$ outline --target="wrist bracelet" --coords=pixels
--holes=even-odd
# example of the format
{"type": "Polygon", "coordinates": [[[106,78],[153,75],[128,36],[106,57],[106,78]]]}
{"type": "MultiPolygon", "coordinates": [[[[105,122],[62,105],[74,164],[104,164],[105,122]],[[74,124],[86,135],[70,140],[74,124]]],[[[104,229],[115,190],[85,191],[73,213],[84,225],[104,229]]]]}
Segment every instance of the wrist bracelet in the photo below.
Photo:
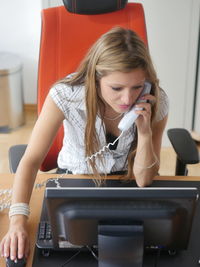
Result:
{"type": "Polygon", "coordinates": [[[16,204],[12,204],[10,207],[9,214],[9,218],[15,215],[24,215],[28,217],[29,217],[30,211],[29,205],[26,203],[14,203],[16,204]]]}
{"type": "Polygon", "coordinates": [[[151,168],[158,163],[159,163],[158,159],[154,154],[155,158],[155,161],[150,165],[145,167],[138,164],[139,163],[134,162],[134,164],[137,168],[144,169],[150,169],[151,168]]]}

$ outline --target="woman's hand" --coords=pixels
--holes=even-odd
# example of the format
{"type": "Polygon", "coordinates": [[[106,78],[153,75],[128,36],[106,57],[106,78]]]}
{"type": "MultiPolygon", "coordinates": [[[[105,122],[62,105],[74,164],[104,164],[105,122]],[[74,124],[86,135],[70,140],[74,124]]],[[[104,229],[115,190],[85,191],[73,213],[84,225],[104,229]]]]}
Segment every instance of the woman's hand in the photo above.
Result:
{"type": "Polygon", "coordinates": [[[148,102],[144,102],[138,103],[134,106],[137,108],[141,109],[143,110],[135,110],[136,114],[140,114],[139,115],[136,121],[137,128],[140,135],[146,135],[150,133],[152,133],[151,128],[151,117],[152,113],[151,111],[152,103],[155,103],[156,99],[155,96],[148,94],[146,94],[140,99],[148,102]]]}
{"type": "Polygon", "coordinates": [[[27,218],[23,215],[18,215],[11,217],[9,230],[2,240],[0,246],[1,256],[6,258],[10,256],[11,260],[15,260],[17,258],[19,259],[25,257],[27,258],[29,253],[30,248],[28,235],[27,232],[27,218]]]}

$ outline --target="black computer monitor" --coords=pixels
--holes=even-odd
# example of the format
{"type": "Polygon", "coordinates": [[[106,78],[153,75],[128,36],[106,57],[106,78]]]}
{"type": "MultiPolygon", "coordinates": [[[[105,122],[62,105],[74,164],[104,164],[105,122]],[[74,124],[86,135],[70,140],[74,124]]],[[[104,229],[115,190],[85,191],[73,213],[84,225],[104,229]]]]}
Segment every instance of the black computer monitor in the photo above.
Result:
{"type": "Polygon", "coordinates": [[[47,187],[45,193],[45,198],[52,231],[53,244],[55,249],[62,247],[66,240],[73,244],[83,246],[96,246],[98,249],[98,259],[100,267],[109,266],[137,267],[142,266],[144,248],[155,248],[167,250],[182,250],[187,249],[196,204],[198,197],[198,192],[197,188],[155,188],[151,187],[147,188],[115,187],[64,187],[59,188],[53,187],[47,187]]]}

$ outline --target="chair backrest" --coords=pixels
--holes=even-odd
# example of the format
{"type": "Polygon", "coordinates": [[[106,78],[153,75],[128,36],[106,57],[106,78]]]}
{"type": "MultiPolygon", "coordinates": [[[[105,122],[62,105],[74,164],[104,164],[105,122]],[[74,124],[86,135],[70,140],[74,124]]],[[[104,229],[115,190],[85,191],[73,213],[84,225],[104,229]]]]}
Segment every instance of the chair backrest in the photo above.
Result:
{"type": "MultiPolygon", "coordinates": [[[[115,26],[120,26],[134,30],[143,40],[147,45],[147,37],[144,12],[141,4],[135,3],[128,3],[123,9],[109,13],[94,15],[86,15],[74,14],[67,11],[64,6],[45,9],[42,12],[42,29],[40,49],[39,69],[38,76],[38,112],[40,112],[44,101],[50,88],[54,83],[68,74],[74,72],[90,46],[104,33],[115,26]]],[[[56,167],[57,165],[57,157],[62,145],[63,137],[63,128],[61,127],[58,132],[53,144],[44,161],[41,167],[41,171],[47,171],[56,167]]]]}

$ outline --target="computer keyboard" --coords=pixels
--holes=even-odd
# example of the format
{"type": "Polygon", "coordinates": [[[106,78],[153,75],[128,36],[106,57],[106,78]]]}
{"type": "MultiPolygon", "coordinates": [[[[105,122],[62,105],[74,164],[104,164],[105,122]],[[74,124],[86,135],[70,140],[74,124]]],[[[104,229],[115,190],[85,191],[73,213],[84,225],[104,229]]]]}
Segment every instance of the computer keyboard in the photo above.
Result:
{"type": "Polygon", "coordinates": [[[53,249],[53,243],[51,230],[51,226],[49,222],[47,221],[40,221],[38,228],[37,242],[36,243],[37,247],[41,249],[53,249]]]}
{"type": "MultiPolygon", "coordinates": [[[[43,249],[52,249],[54,250],[52,237],[51,226],[49,222],[47,221],[40,221],[38,229],[38,236],[36,244],[38,248],[43,249]]],[[[74,245],[69,242],[70,241],[63,240],[61,241],[59,241],[59,248],[55,249],[58,250],[76,250],[82,248],[83,246],[74,245]]]]}
{"type": "Polygon", "coordinates": [[[49,222],[43,221],[41,221],[39,225],[38,238],[40,240],[51,240],[52,238],[51,230],[51,226],[49,222]]]}

